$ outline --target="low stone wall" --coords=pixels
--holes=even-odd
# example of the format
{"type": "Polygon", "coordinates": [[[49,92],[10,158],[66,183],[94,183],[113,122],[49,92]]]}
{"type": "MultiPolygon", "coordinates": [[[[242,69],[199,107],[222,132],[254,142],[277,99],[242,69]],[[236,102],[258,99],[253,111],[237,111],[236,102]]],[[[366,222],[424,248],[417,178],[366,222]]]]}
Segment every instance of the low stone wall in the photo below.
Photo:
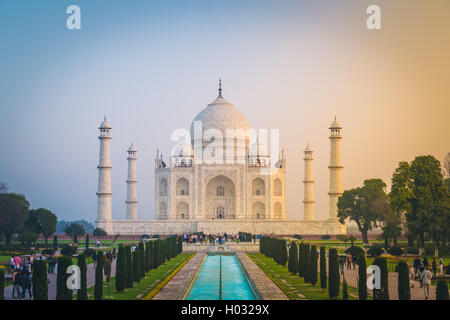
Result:
{"type": "Polygon", "coordinates": [[[196,232],[203,232],[207,234],[236,234],[240,231],[255,234],[300,234],[304,235],[327,234],[331,235],[342,234],[346,234],[346,228],[336,220],[312,221],[294,220],[227,220],[166,220],[130,221],[124,220],[96,221],[96,226],[103,229],[109,234],[133,235],[152,234],[164,234],[196,232]]]}

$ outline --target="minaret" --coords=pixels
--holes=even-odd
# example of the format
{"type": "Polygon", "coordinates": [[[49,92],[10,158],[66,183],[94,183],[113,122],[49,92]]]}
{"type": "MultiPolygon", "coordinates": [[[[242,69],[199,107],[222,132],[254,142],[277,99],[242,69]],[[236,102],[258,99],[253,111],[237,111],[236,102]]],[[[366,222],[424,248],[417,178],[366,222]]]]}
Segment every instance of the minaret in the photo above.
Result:
{"type": "Polygon", "coordinates": [[[312,221],[316,218],[314,217],[315,211],[314,191],[313,168],[313,157],[312,155],[313,151],[310,147],[308,142],[308,144],[304,151],[305,155],[304,159],[305,163],[305,168],[303,184],[304,182],[304,220],[312,221]]]}
{"type": "Polygon", "coordinates": [[[336,116],[330,127],[331,132],[330,139],[330,163],[329,167],[330,171],[329,192],[329,220],[337,220],[337,206],[338,198],[342,195],[343,191],[342,180],[342,169],[343,169],[341,153],[341,142],[342,138],[341,133],[342,128],[340,124],[336,121],[336,116]]]}
{"type": "Polygon", "coordinates": [[[100,143],[99,165],[97,167],[99,171],[97,198],[97,226],[103,229],[107,232],[111,232],[113,230],[109,230],[108,222],[112,221],[111,206],[111,200],[112,196],[111,187],[111,169],[112,167],[110,161],[110,145],[111,137],[110,133],[111,127],[105,118],[99,127],[100,133],[99,137],[100,143]]]}
{"type": "Polygon", "coordinates": [[[136,177],[136,159],[137,161],[136,155],[137,151],[132,143],[127,152],[128,154],[127,161],[128,159],[128,177],[126,182],[127,184],[127,191],[126,210],[126,220],[137,220],[137,202],[138,204],[137,197],[136,186],[137,182],[136,177]]]}

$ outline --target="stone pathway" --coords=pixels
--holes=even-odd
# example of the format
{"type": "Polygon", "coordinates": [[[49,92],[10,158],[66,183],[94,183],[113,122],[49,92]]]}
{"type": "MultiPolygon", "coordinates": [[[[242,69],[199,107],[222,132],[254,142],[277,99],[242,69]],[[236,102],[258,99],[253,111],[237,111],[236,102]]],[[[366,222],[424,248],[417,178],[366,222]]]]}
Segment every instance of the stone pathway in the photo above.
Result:
{"type": "MultiPolygon", "coordinates": [[[[48,285],[48,300],[56,300],[56,287],[57,269],[55,269],[55,274],[48,274],[48,280],[50,281],[48,285]]],[[[88,264],[87,267],[87,287],[93,286],[95,283],[95,271],[94,264],[88,264]]],[[[12,298],[12,292],[13,286],[9,286],[5,288],[5,300],[20,300],[17,298],[12,298]]],[[[115,275],[116,265],[116,258],[112,264],[111,273],[111,277],[115,275]]],[[[110,287],[113,288],[115,284],[110,279],[110,287]]],[[[29,300],[28,293],[26,294],[26,299],[29,300]]],[[[104,276],[104,280],[106,280],[106,276],[104,276]]],[[[104,292],[105,296],[108,293],[104,292]]],[[[73,291],[76,293],[76,290],[73,291]]]]}
{"type": "Polygon", "coordinates": [[[154,296],[152,300],[181,300],[192,281],[198,270],[206,254],[205,252],[198,252],[185,264],[181,270],[177,272],[175,276],[154,296]]]}
{"type": "Polygon", "coordinates": [[[260,294],[263,300],[288,300],[288,298],[281,290],[261,269],[249,258],[245,252],[238,252],[237,254],[243,266],[246,270],[249,276],[256,288],[260,294]]]}

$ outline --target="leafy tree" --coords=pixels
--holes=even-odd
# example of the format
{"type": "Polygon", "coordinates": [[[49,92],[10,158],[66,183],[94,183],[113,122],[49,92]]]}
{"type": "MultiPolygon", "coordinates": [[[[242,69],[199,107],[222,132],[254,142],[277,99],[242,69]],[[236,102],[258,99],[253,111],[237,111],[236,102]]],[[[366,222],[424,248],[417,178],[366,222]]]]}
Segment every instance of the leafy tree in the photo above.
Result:
{"type": "Polygon", "coordinates": [[[329,272],[328,270],[329,278],[329,287],[328,289],[330,298],[336,298],[339,296],[340,282],[338,255],[337,251],[334,247],[329,250],[329,262],[328,260],[329,268],[329,272]]]}
{"type": "Polygon", "coordinates": [[[382,214],[380,213],[376,204],[380,199],[385,199],[386,195],[385,191],[386,185],[381,179],[369,179],[364,181],[363,187],[356,188],[344,191],[343,195],[338,199],[338,215],[340,223],[345,223],[346,218],[355,222],[362,235],[363,243],[368,244],[368,231],[378,226],[378,221],[382,218],[382,214]]]}
{"type": "Polygon", "coordinates": [[[31,210],[30,215],[35,215],[36,219],[37,227],[37,233],[42,235],[44,237],[46,248],[48,245],[48,238],[54,234],[56,230],[57,221],[57,217],[49,210],[42,208],[35,210],[31,210]]]}
{"type": "Polygon", "coordinates": [[[358,257],[358,288],[359,300],[367,300],[367,275],[366,262],[366,258],[364,254],[360,254],[358,257]]]}
{"type": "Polygon", "coordinates": [[[106,231],[102,230],[104,229],[99,228],[95,228],[93,232],[93,236],[96,237],[106,237],[107,235],[106,231]]]}
{"type": "Polygon", "coordinates": [[[410,289],[409,272],[407,263],[403,261],[400,261],[398,265],[398,294],[399,300],[410,300],[411,298],[410,289]]]}
{"type": "Polygon", "coordinates": [[[436,291],[436,299],[439,300],[449,300],[449,293],[448,286],[445,280],[440,280],[437,282],[436,291]]]}
{"type": "Polygon", "coordinates": [[[318,264],[317,257],[317,249],[315,245],[313,245],[311,246],[310,257],[310,282],[314,287],[317,282],[317,276],[318,267],[317,262],[318,264]]]}
{"type": "Polygon", "coordinates": [[[77,300],[86,300],[88,299],[87,292],[87,269],[86,265],[85,254],[80,254],[78,257],[78,264],[77,264],[80,269],[80,287],[77,291],[77,300]]]}
{"type": "Polygon", "coordinates": [[[73,291],[67,287],[67,280],[70,275],[66,272],[68,267],[72,264],[72,258],[68,256],[62,256],[58,258],[57,279],[57,287],[56,300],[72,300],[73,291]]]}
{"type": "Polygon", "coordinates": [[[6,193],[7,193],[8,189],[7,184],[5,182],[1,182],[0,180],[0,192],[1,194],[6,193]]]}
{"type": "Polygon", "coordinates": [[[377,265],[380,269],[380,280],[381,288],[379,289],[374,288],[373,291],[373,299],[376,300],[389,300],[388,279],[388,273],[387,262],[385,258],[383,257],[377,257],[373,263],[373,265],[377,265]]]}
{"type": "Polygon", "coordinates": [[[101,250],[97,252],[97,263],[95,271],[95,277],[94,296],[95,300],[102,300],[103,296],[103,253],[101,250]]]}
{"type": "Polygon", "coordinates": [[[322,289],[325,290],[327,287],[327,279],[326,262],[326,258],[325,247],[323,246],[321,247],[320,248],[320,284],[322,289]]]}
{"type": "Polygon", "coordinates": [[[140,271],[141,265],[140,258],[140,254],[138,250],[135,250],[133,253],[133,280],[136,282],[140,282],[141,274],[141,269],[140,271]]]}
{"type": "Polygon", "coordinates": [[[13,235],[23,230],[24,224],[28,217],[29,209],[29,203],[24,196],[20,194],[10,193],[0,193],[0,234],[4,237],[6,246],[9,246],[13,235]]]}
{"type": "Polygon", "coordinates": [[[82,225],[76,223],[72,223],[64,229],[65,234],[73,238],[74,242],[76,243],[79,236],[82,236],[86,234],[85,230],[82,225]]]}
{"type": "Polygon", "coordinates": [[[125,247],[121,244],[119,244],[117,260],[116,265],[116,272],[115,283],[116,289],[119,293],[120,292],[124,291],[126,286],[126,258],[125,247]]]}
{"type": "Polygon", "coordinates": [[[290,244],[289,255],[288,269],[291,273],[296,274],[298,271],[298,248],[295,242],[291,242],[290,244]]]}
{"type": "Polygon", "coordinates": [[[133,269],[131,253],[131,248],[130,246],[126,246],[125,248],[126,256],[126,287],[128,288],[132,288],[133,286],[133,269]]]}

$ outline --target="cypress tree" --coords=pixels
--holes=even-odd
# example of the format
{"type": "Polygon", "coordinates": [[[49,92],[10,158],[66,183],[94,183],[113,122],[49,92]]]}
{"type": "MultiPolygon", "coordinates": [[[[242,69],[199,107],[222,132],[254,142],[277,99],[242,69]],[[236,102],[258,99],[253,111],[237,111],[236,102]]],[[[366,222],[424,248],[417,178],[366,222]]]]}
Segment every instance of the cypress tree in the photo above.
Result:
{"type": "Polygon", "coordinates": [[[305,259],[304,276],[304,282],[307,283],[311,283],[311,278],[310,280],[311,272],[311,267],[310,250],[310,246],[308,243],[306,246],[305,244],[304,261],[305,259]]]}
{"type": "Polygon", "coordinates": [[[115,282],[116,290],[119,292],[125,291],[124,290],[126,286],[126,264],[125,251],[125,247],[121,244],[119,244],[117,260],[116,265],[116,273],[115,282]]]}
{"type": "Polygon", "coordinates": [[[328,289],[330,298],[336,298],[339,296],[340,282],[339,267],[337,250],[335,248],[331,248],[329,251],[329,262],[328,260],[329,268],[328,274],[329,276],[329,287],[328,289]]]}
{"type": "Polygon", "coordinates": [[[289,254],[288,269],[291,273],[296,274],[298,271],[298,251],[297,246],[295,242],[291,242],[290,245],[289,254]]]}
{"type": "Polygon", "coordinates": [[[33,299],[36,300],[48,300],[48,288],[47,273],[47,269],[46,262],[42,260],[38,260],[33,263],[32,285],[33,299]]]}
{"type": "Polygon", "coordinates": [[[379,257],[377,258],[376,258],[373,264],[379,266],[380,270],[380,276],[381,288],[379,289],[374,288],[373,291],[373,299],[376,300],[389,300],[388,281],[388,272],[386,259],[383,257],[379,257]]]}
{"type": "Polygon", "coordinates": [[[53,238],[53,247],[54,251],[57,251],[58,247],[58,238],[56,234],[55,234],[53,238]]]}
{"type": "Polygon", "coordinates": [[[367,300],[367,274],[366,263],[366,259],[364,254],[360,254],[358,258],[358,288],[359,300],[367,300]]]}
{"type": "Polygon", "coordinates": [[[152,246],[152,268],[157,269],[159,265],[158,264],[158,249],[157,251],[158,244],[158,240],[154,240],[152,246]]]}
{"type": "Polygon", "coordinates": [[[141,269],[140,271],[141,265],[140,258],[141,256],[138,250],[135,250],[133,253],[133,280],[136,282],[140,282],[141,274],[141,269]]]}
{"type": "Polygon", "coordinates": [[[437,282],[436,291],[436,300],[449,300],[449,293],[448,286],[445,280],[440,280],[437,282]]]}
{"type": "Polygon", "coordinates": [[[149,264],[149,269],[150,271],[153,267],[153,247],[154,241],[151,241],[147,243],[148,249],[149,258],[148,256],[149,262],[148,262],[149,264]]]}
{"type": "Polygon", "coordinates": [[[131,248],[128,244],[125,248],[126,264],[126,288],[130,288],[133,287],[133,270],[131,252],[131,248]]]}
{"type": "Polygon", "coordinates": [[[144,278],[146,270],[145,269],[145,251],[144,244],[141,242],[139,245],[138,249],[139,257],[140,268],[139,269],[140,274],[140,278],[144,278]]]}
{"type": "MultiPolygon", "coordinates": [[[[5,281],[4,278],[5,278],[3,270],[0,269],[0,301],[5,299],[4,294],[4,285],[5,281]]],[[[34,297],[34,294],[33,295],[34,297]]]]}
{"type": "Polygon", "coordinates": [[[66,272],[68,267],[72,264],[72,258],[68,256],[62,256],[58,258],[57,279],[57,287],[56,300],[72,300],[73,291],[67,287],[67,280],[70,275],[66,272]]]}
{"type": "Polygon", "coordinates": [[[87,270],[85,256],[84,254],[80,254],[78,258],[78,266],[80,269],[80,287],[77,291],[77,300],[86,300],[88,299],[87,294],[87,270]]]}
{"type": "Polygon", "coordinates": [[[298,272],[299,278],[303,277],[303,263],[304,259],[303,254],[303,249],[304,245],[305,244],[301,243],[299,245],[299,249],[298,266],[298,272]]]}
{"type": "Polygon", "coordinates": [[[97,263],[95,271],[95,277],[94,296],[95,300],[102,300],[103,296],[103,252],[98,250],[97,255],[97,263]]]}
{"type": "Polygon", "coordinates": [[[145,263],[145,272],[148,272],[149,270],[149,248],[148,243],[145,243],[144,247],[145,247],[144,255],[145,263]]]}
{"type": "Polygon", "coordinates": [[[85,248],[88,249],[89,247],[89,242],[90,240],[89,235],[90,234],[86,233],[86,237],[85,241],[86,243],[85,244],[85,248]]]}
{"type": "Polygon", "coordinates": [[[347,283],[344,277],[343,282],[343,292],[342,299],[344,300],[348,300],[348,290],[347,283]]]}
{"type": "Polygon", "coordinates": [[[310,282],[314,287],[317,282],[318,273],[317,249],[315,245],[312,245],[311,247],[310,258],[310,282]]]}
{"type": "Polygon", "coordinates": [[[327,287],[327,281],[326,262],[326,257],[325,248],[323,245],[320,249],[320,284],[322,289],[325,290],[327,287]]]}
{"type": "Polygon", "coordinates": [[[409,272],[407,263],[403,261],[400,261],[398,265],[398,294],[399,300],[410,300],[411,296],[410,291],[409,272]]]}

